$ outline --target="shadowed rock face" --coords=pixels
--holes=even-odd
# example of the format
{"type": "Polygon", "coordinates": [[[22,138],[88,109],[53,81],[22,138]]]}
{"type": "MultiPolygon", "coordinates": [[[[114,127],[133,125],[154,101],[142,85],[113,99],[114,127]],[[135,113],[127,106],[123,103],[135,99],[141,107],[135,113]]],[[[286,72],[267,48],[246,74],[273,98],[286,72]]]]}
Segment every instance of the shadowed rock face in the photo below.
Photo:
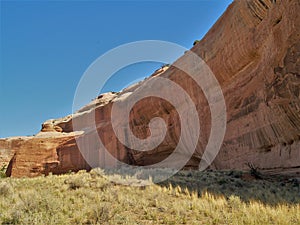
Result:
{"type": "MultiPolygon", "coordinates": [[[[223,90],[227,109],[227,129],[221,150],[211,166],[214,169],[246,169],[246,163],[252,163],[256,166],[267,171],[277,173],[281,172],[300,173],[300,36],[300,18],[298,14],[300,10],[300,2],[296,0],[287,1],[255,0],[241,0],[233,2],[226,11],[202,40],[195,45],[191,50],[203,58],[213,71],[223,90]]],[[[178,114],[172,105],[164,100],[152,97],[141,100],[133,108],[130,114],[130,126],[134,134],[141,139],[150,136],[148,125],[150,120],[154,117],[160,117],[164,119],[167,125],[168,131],[164,141],[156,148],[150,151],[142,152],[126,148],[116,137],[112,128],[110,116],[113,102],[121,100],[126,102],[126,96],[137,90],[147,90],[150,78],[158,76],[170,79],[180,85],[188,94],[196,105],[201,126],[201,134],[195,153],[185,167],[197,168],[206,145],[210,134],[211,115],[207,101],[202,91],[190,77],[180,70],[172,66],[156,71],[151,77],[140,83],[130,87],[119,93],[111,93],[103,94],[73,115],[60,119],[46,121],[42,126],[41,132],[33,137],[24,137],[0,140],[0,159],[4,164],[11,160],[7,174],[13,176],[34,176],[51,172],[57,174],[66,172],[70,170],[91,169],[83,158],[76,145],[75,138],[85,136],[92,140],[99,135],[105,146],[113,156],[121,161],[135,165],[150,165],[164,159],[176,148],[180,135],[180,124],[178,114]],[[72,120],[79,117],[86,127],[85,131],[73,131],[72,120]],[[97,124],[97,132],[87,132],[95,120],[97,124]],[[95,119],[90,118],[91,112],[95,112],[95,119]]],[[[89,149],[96,160],[100,161],[100,165],[117,166],[99,146],[91,145],[89,149]]],[[[177,61],[189,67],[195,66],[184,55],[177,61]]],[[[175,94],[166,90],[166,93],[175,94]]]]}

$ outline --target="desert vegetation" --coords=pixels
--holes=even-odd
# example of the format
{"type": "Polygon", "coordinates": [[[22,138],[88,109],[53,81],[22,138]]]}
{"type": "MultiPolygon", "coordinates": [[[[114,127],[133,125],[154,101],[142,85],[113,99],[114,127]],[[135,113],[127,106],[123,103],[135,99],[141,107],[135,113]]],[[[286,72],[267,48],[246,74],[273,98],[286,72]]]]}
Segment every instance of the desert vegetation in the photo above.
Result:
{"type": "MultiPolygon", "coordinates": [[[[251,174],[237,171],[208,171],[204,172],[182,171],[162,183],[145,186],[133,186],[119,185],[110,181],[111,176],[121,179],[121,175],[109,173],[99,170],[92,170],[91,172],[81,171],[64,175],[50,175],[46,177],[26,178],[0,178],[0,223],[5,224],[300,224],[300,203],[299,184],[295,180],[278,177],[270,179],[254,179],[251,174]]],[[[128,180],[140,182],[135,176],[125,176],[128,180]]],[[[151,178],[146,181],[151,183],[151,178]]]]}
{"type": "Polygon", "coordinates": [[[1,168],[0,166],[0,178],[5,178],[6,177],[6,173],[5,173],[7,168],[4,164],[1,168]]]}
{"type": "Polygon", "coordinates": [[[195,46],[198,42],[199,44],[200,40],[196,40],[193,42],[193,46],[195,46]]]}

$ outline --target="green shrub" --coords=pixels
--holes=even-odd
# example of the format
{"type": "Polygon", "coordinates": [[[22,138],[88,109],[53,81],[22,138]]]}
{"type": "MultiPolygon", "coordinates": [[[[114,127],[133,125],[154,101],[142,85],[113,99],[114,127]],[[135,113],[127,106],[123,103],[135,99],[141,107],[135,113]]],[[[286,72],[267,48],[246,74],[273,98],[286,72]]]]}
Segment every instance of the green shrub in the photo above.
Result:
{"type": "Polygon", "coordinates": [[[193,42],[193,46],[195,46],[199,41],[200,43],[200,40],[196,40],[193,42]]]}
{"type": "Polygon", "coordinates": [[[0,170],[0,178],[5,178],[6,176],[6,171],[7,167],[5,165],[1,167],[0,170]]]}

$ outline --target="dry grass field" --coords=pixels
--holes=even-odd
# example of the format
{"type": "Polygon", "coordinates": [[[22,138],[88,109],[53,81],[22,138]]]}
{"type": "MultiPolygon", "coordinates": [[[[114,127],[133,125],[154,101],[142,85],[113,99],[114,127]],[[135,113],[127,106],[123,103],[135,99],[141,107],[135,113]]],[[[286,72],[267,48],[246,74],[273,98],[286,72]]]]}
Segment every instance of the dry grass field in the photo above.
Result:
{"type": "MultiPolygon", "coordinates": [[[[100,175],[95,169],[90,172],[82,171],[65,175],[50,175],[46,177],[28,178],[0,178],[0,224],[142,224],[254,224],[300,224],[300,199],[299,184],[297,180],[277,178],[271,180],[265,179],[249,179],[249,175],[238,171],[201,172],[191,171],[182,171],[162,183],[142,187],[119,185],[110,181],[106,177],[113,176],[118,177],[119,175],[108,174],[102,171],[100,175]]],[[[125,179],[135,179],[130,176],[125,179]]]]}

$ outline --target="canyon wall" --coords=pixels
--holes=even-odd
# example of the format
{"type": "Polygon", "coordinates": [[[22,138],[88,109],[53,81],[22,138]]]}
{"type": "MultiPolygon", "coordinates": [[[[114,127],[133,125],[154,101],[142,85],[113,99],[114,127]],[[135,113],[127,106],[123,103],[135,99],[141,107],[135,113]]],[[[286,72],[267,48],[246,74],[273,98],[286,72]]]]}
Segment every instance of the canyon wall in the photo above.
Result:
{"type": "MultiPolygon", "coordinates": [[[[233,2],[201,41],[197,42],[191,51],[200,56],[209,66],[219,82],[223,92],[227,109],[227,127],[225,137],[220,152],[210,167],[212,169],[247,169],[247,163],[251,163],[263,170],[275,173],[300,173],[300,25],[300,2],[296,0],[281,1],[277,0],[240,0],[233,2]]],[[[158,147],[146,152],[127,148],[117,139],[113,130],[110,117],[113,104],[118,101],[127,101],[127,95],[152,88],[150,84],[153,77],[167,78],[181,86],[192,99],[196,107],[201,126],[201,134],[195,152],[185,167],[197,169],[209,137],[211,126],[211,112],[207,101],[200,87],[184,72],[174,66],[164,67],[145,80],[118,93],[109,93],[101,95],[73,115],[60,119],[46,121],[42,126],[41,132],[35,136],[0,139],[0,163],[9,163],[7,175],[16,177],[27,176],[35,176],[51,172],[56,174],[91,168],[78,149],[75,138],[90,140],[100,137],[104,145],[111,155],[123,162],[134,165],[149,165],[159,162],[172,153],[178,143],[181,127],[176,109],[169,103],[161,98],[149,97],[140,101],[132,108],[129,121],[133,133],[141,139],[150,136],[148,124],[153,117],[161,117],[167,124],[167,135],[158,147]],[[72,121],[78,117],[87,129],[74,131],[72,121]],[[95,120],[98,130],[88,132],[95,120]]],[[[86,143],[93,158],[101,165],[112,167],[118,166],[100,146],[86,143]]],[[[176,63],[192,68],[196,66],[184,54],[176,63]]],[[[163,87],[155,87],[161,89],[165,94],[174,95],[173,91],[163,87]]],[[[183,102],[182,106],[185,111],[189,111],[188,105],[183,102]]],[[[122,118],[117,118],[118,124],[122,127],[122,118]]],[[[178,160],[182,159],[179,153],[178,160]]]]}

